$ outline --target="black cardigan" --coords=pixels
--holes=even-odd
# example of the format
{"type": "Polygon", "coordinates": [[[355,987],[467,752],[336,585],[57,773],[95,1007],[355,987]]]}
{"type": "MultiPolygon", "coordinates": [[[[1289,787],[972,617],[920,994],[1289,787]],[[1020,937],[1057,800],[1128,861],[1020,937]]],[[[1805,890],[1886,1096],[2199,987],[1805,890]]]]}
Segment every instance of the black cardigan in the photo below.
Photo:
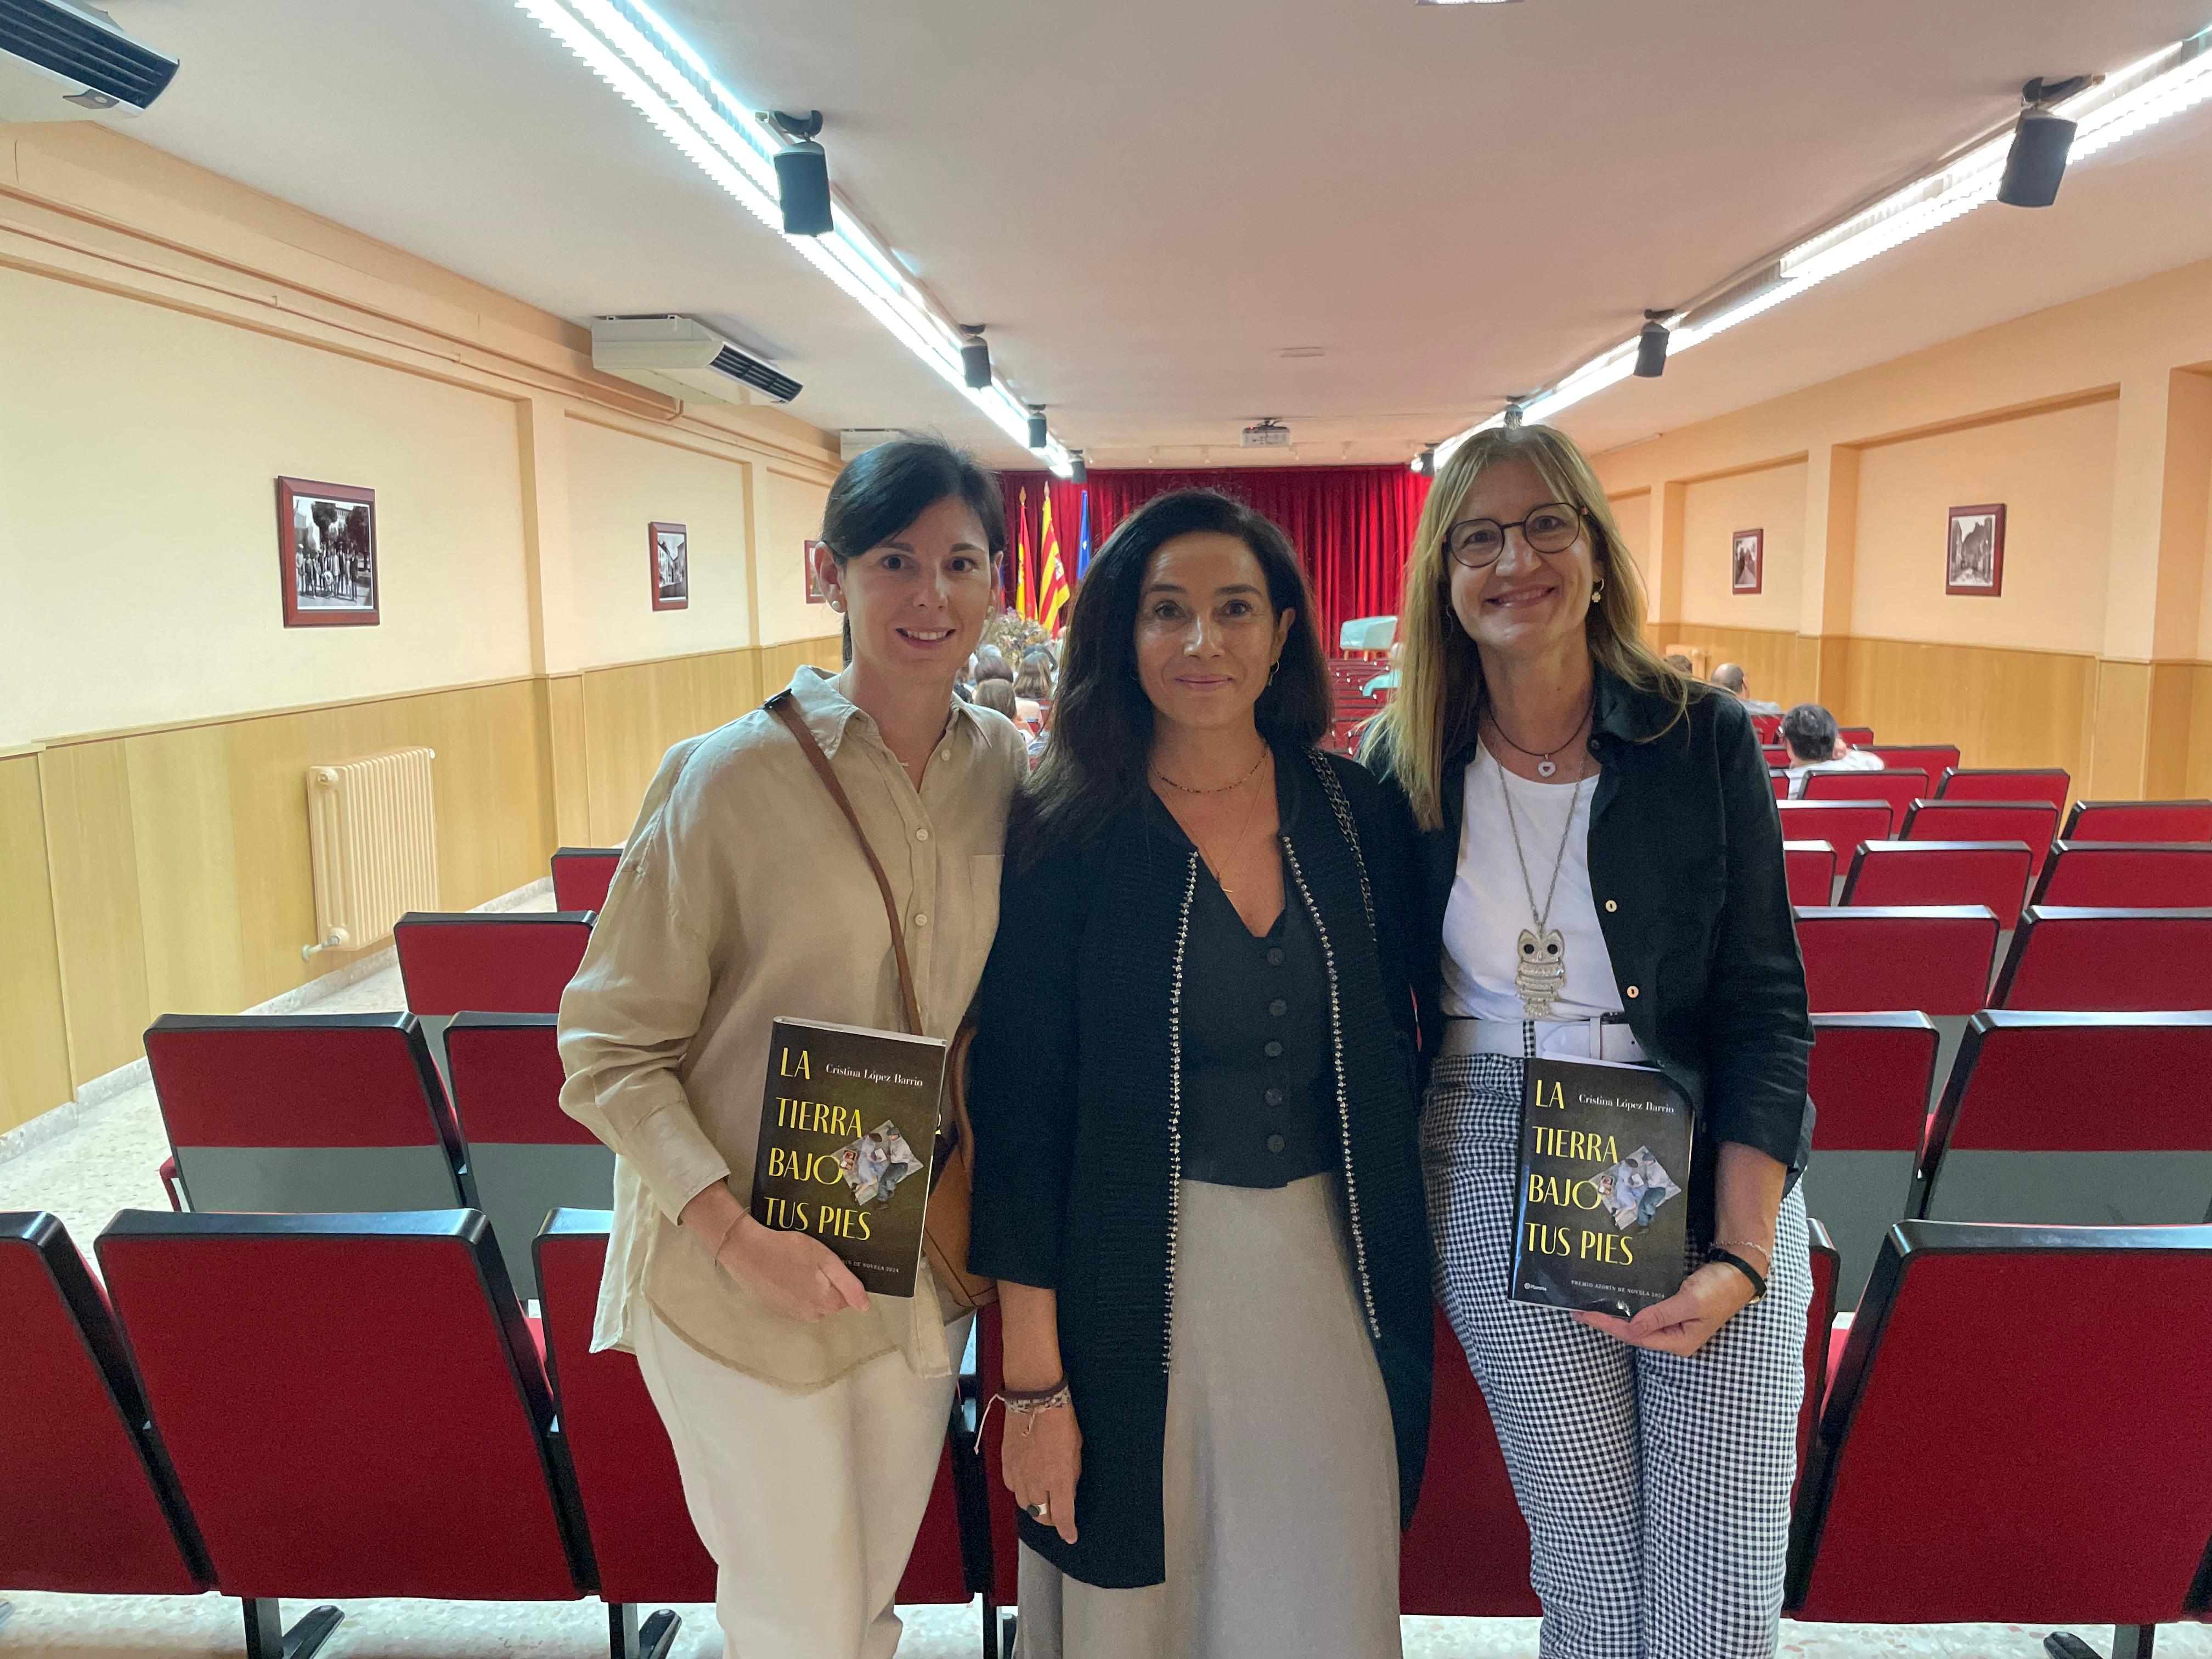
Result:
{"type": "MultiPolygon", "coordinates": [[[[1021,1538],[1075,1578],[1109,1589],[1157,1584],[1164,1577],[1162,1471],[1167,1393],[1171,1159],[1170,1012],[1179,926],[1199,872],[1196,860],[1149,830],[1139,802],[1082,844],[1060,848],[1024,870],[1018,845],[1008,857],[997,937],[980,992],[969,1103],[976,1140],[970,1268],[1008,1281],[1057,1290],[1060,1348],[1085,1438],[1074,1547],[1022,1516],[1021,1538]]],[[[1417,1142],[1411,966],[1401,955],[1412,915],[1410,821],[1360,766],[1323,756],[1346,798],[1367,863],[1377,927],[1370,930],[1355,858],[1306,750],[1278,747],[1275,766],[1283,842],[1310,899],[1336,982],[1357,1255],[1353,1273],[1372,1306],[1370,1332],[1391,1406],[1398,1450],[1402,1521],[1410,1521],[1425,1458],[1431,1357],[1431,1270],[1417,1142]]],[[[1328,1435],[1335,1425],[1312,1423],[1291,1431],[1328,1435]]],[[[1305,902],[1293,878],[1285,902],[1305,902]]]]}
{"type": "MultiPolygon", "coordinates": [[[[1603,766],[1592,805],[1588,849],[1589,882],[1628,1023],[1650,1058],[1692,1102],[1698,1121],[1698,1168],[1711,1170],[1717,1141],[1748,1144],[1800,1172],[1809,1157],[1814,1112],[1806,1082],[1813,1036],[1770,775],[1747,713],[1732,695],[1698,690],[1679,720],[1666,698],[1636,690],[1598,666],[1590,749],[1603,766]]],[[[1475,751],[1472,739],[1448,759],[1442,786],[1443,828],[1419,835],[1421,921],[1415,982],[1425,1054],[1433,1054],[1443,1030],[1440,945],[1461,848],[1466,769],[1475,751]]],[[[1694,1224],[1709,1237],[1713,1194],[1710,1180],[1692,1182],[1694,1224]]],[[[1403,800],[1384,753],[1374,757],[1387,791],[1403,800]]]]}

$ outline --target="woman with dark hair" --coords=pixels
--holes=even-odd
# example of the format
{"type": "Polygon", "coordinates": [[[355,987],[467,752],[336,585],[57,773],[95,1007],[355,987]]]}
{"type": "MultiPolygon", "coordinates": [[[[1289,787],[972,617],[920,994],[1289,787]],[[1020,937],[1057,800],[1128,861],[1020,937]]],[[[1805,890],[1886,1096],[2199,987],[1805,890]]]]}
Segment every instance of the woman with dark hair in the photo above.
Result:
{"type": "Polygon", "coordinates": [[[847,623],[849,663],[837,676],[805,666],[766,708],[671,750],[648,792],[580,968],[562,999],[562,1106],[617,1152],[614,1216],[593,1346],[632,1348],[670,1437],[696,1530],[720,1566],[718,1613],[729,1653],[879,1659],[897,1645],[893,1598],[937,1472],[967,1320],[939,1294],[926,1261],[913,1298],[871,1297],[833,1252],[809,1234],[763,1228],[747,1211],[772,1021],[785,1015],[893,1030],[905,1024],[891,926],[868,854],[880,864],[896,907],[925,1031],[949,1037],[969,1006],[994,933],[1007,803],[1026,771],[1022,743],[1007,720],[954,697],[953,684],[993,607],[1006,532],[991,475],[939,441],[908,438],[872,448],[848,465],[830,491],[814,572],[847,623]],[[817,772],[810,749],[823,756],[858,825],[817,772]]]}
{"type": "Polygon", "coordinates": [[[1398,1654],[1397,1536],[1417,1495],[1427,1431],[1431,1291],[1414,1131],[1410,973],[1398,950],[1408,827],[1361,768],[1314,747],[1331,723],[1332,695],[1308,589],[1281,530],[1222,495],[1186,490],[1158,498],[1123,521],[1096,559],[1076,599],[1048,748],[1012,826],[1000,932],[983,981],[969,1101],[977,1142],[970,1267],[1000,1279],[1005,1336],[1004,1473],[1020,1504],[1022,1651],[1034,1659],[1325,1653],[1340,1659],[1398,1654]]]}
{"type": "Polygon", "coordinates": [[[1423,919],[1418,992],[1428,1073],[1421,1137],[1444,1306],[1483,1390],[1532,1541],[1531,1581],[1544,1606],[1540,1651],[1551,1655],[1767,1659],[1778,1641],[1811,1282],[1802,1172],[1814,1121],[1806,1087],[1812,1031],[1786,882],[1782,831],[1759,746],[1744,706],[1668,666],[1643,640],[1645,593],[1595,474],[1569,438],[1548,427],[1508,427],[1477,433],[1440,468],[1418,527],[1405,585],[1402,684],[1379,721],[1374,757],[1419,825],[1423,919]],[[1528,1061],[1538,1055],[1654,1067],[1692,1109],[1686,1274],[1677,1291],[1626,1320],[1510,1300],[1528,1061]]]}

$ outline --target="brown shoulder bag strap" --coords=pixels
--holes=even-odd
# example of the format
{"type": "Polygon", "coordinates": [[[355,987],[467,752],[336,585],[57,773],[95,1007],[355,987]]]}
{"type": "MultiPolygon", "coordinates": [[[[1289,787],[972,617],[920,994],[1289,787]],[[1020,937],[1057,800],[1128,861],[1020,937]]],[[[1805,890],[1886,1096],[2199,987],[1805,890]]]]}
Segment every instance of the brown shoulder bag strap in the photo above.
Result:
{"type": "Polygon", "coordinates": [[[896,900],[885,872],[829,760],[798,710],[788,690],[769,699],[765,706],[791,732],[852,828],[882,896],[890,928],[907,1029],[915,1035],[923,1035],[922,1021],[896,900]]]}

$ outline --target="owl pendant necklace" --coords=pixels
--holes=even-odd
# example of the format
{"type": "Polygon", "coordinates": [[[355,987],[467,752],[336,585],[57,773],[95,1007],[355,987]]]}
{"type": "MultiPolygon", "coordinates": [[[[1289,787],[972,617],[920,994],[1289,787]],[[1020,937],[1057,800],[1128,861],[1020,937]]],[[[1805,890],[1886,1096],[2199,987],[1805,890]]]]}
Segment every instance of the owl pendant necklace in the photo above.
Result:
{"type": "Polygon", "coordinates": [[[1530,1021],[1553,1018],[1553,1004],[1566,991],[1564,934],[1548,925],[1566,848],[1579,806],[1583,780],[1575,782],[1543,906],[1537,905],[1504,766],[1498,764],[1499,787],[1534,928],[1519,931],[1514,985],[1530,1021]]]}

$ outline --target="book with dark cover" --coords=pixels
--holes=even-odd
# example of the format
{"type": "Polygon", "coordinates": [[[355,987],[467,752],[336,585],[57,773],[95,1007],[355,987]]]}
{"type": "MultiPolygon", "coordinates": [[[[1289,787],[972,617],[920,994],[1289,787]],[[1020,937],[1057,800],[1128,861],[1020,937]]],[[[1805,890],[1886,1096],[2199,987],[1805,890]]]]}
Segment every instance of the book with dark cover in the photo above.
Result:
{"type": "Polygon", "coordinates": [[[1629,1317],[1679,1291],[1687,1270],[1688,1213],[1693,1125],[1690,1105],[1656,1068],[1607,1062],[1538,1058],[1528,1062],[1516,1182],[1516,1229],[1510,1294],[1513,1300],[1629,1317]]]}
{"type": "Polygon", "coordinates": [[[793,1018],[774,1022],[750,1204],[750,1214],[765,1227],[811,1233],[843,1260],[870,1295],[914,1296],[949,1046],[945,1040],[793,1018]]]}

